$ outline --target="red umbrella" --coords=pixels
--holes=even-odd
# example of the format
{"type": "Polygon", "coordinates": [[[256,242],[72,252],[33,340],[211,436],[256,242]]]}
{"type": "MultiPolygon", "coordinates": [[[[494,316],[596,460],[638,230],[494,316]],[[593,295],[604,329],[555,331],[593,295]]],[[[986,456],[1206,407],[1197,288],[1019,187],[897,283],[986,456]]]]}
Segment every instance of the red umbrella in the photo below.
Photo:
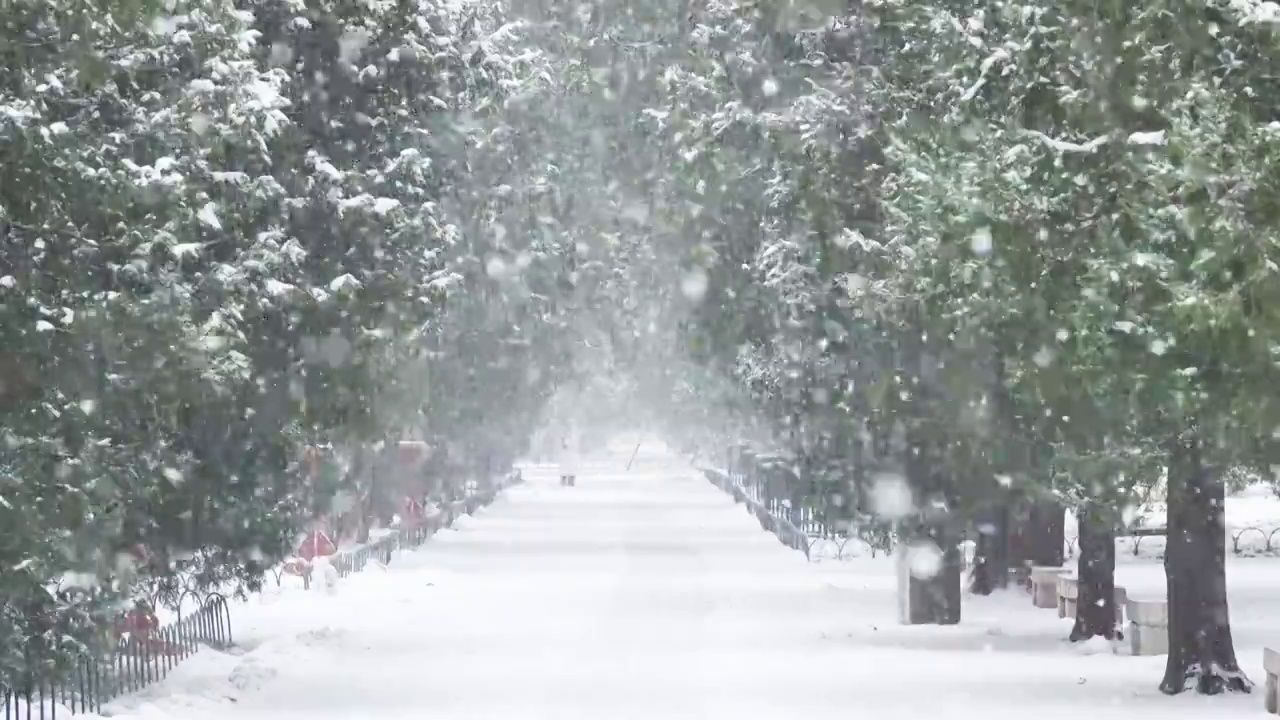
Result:
{"type": "Polygon", "coordinates": [[[425,517],[425,509],[422,503],[413,497],[406,497],[403,504],[403,515],[407,518],[420,519],[425,517]]]}
{"type": "Polygon", "coordinates": [[[324,531],[317,528],[307,535],[301,543],[295,555],[309,562],[318,557],[325,557],[334,555],[337,551],[336,546],[324,531]]]}

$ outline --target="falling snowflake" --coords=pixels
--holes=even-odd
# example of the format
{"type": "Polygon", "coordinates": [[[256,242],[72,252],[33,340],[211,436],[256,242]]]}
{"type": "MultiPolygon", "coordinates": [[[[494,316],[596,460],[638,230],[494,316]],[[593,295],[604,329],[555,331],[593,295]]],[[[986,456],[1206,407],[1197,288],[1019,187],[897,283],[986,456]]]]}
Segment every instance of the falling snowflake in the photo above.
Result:
{"type": "Polygon", "coordinates": [[[970,236],[969,240],[972,251],[979,256],[985,256],[991,254],[993,247],[993,239],[991,227],[985,226],[978,229],[970,236]]]}
{"type": "Polygon", "coordinates": [[[695,267],[685,274],[681,281],[680,288],[683,295],[692,302],[701,302],[707,293],[709,283],[709,279],[705,271],[699,267],[695,267]]]}
{"type": "Polygon", "coordinates": [[[917,540],[908,545],[906,549],[906,558],[910,574],[917,579],[930,579],[937,576],[942,570],[944,557],[943,553],[936,543],[930,540],[917,540]]]}
{"type": "Polygon", "coordinates": [[[222,230],[222,225],[217,214],[217,207],[214,202],[207,203],[198,211],[197,216],[202,224],[214,230],[222,230]]]}
{"type": "Polygon", "coordinates": [[[911,490],[904,477],[894,474],[884,473],[875,477],[872,481],[870,497],[873,511],[876,515],[884,519],[893,520],[904,518],[914,513],[916,509],[911,490]]]}

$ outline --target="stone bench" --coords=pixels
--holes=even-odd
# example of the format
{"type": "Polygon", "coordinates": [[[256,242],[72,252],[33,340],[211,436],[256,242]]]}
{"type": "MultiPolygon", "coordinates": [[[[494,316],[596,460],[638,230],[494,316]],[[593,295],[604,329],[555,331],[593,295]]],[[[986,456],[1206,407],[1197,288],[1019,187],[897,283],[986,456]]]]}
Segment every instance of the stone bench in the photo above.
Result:
{"type": "Polygon", "coordinates": [[[1264,704],[1266,711],[1272,714],[1280,714],[1280,652],[1269,648],[1264,648],[1263,655],[1263,665],[1266,677],[1264,696],[1264,704]]]}
{"type": "Polygon", "coordinates": [[[1133,655],[1158,655],[1167,654],[1169,649],[1168,626],[1168,603],[1164,600],[1140,600],[1128,599],[1126,608],[1129,620],[1130,641],[1133,655]]]}
{"type": "MultiPolygon", "coordinates": [[[[1060,618],[1072,618],[1076,616],[1079,592],[1078,577],[1064,574],[1057,577],[1058,613],[1060,618]]],[[[1115,586],[1113,602],[1115,610],[1117,627],[1123,625],[1125,616],[1125,609],[1127,602],[1127,591],[1122,586],[1115,586]]]]}
{"type": "Polygon", "coordinates": [[[1064,567],[1044,566],[1033,566],[1030,571],[1030,585],[1033,603],[1036,608],[1054,609],[1058,608],[1058,578],[1068,571],[1064,567]]]}
{"type": "Polygon", "coordinates": [[[1057,584],[1058,601],[1057,606],[1059,618],[1072,618],[1076,615],[1078,595],[1079,591],[1077,578],[1065,574],[1058,577],[1057,584]]]}

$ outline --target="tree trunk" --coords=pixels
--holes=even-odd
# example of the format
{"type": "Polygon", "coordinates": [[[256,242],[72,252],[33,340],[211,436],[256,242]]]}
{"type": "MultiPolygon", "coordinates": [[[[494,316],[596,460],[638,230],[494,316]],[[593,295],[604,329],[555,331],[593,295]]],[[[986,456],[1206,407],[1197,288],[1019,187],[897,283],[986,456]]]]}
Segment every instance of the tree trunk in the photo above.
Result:
{"type": "Polygon", "coordinates": [[[899,560],[905,563],[905,587],[900,587],[899,592],[905,592],[903,620],[907,625],[927,624],[950,625],[959,623],[961,618],[962,558],[958,546],[958,535],[945,525],[919,527],[909,538],[905,538],[904,557],[899,560]],[[932,568],[924,568],[933,574],[916,572],[930,562],[921,563],[912,556],[916,553],[931,554],[941,550],[941,563],[934,573],[932,568]]]}
{"type": "Polygon", "coordinates": [[[979,518],[977,542],[975,552],[974,568],[972,573],[971,592],[980,595],[988,595],[996,590],[1007,587],[1009,576],[1009,505],[1003,502],[979,518]]]}
{"type": "Polygon", "coordinates": [[[906,563],[905,576],[900,576],[902,600],[905,604],[903,619],[909,624],[957,624],[961,619],[962,559],[959,549],[959,534],[950,515],[954,502],[948,502],[948,480],[935,448],[938,443],[929,439],[917,427],[907,431],[907,445],[904,461],[907,482],[913,489],[917,507],[921,509],[921,518],[908,525],[901,542],[905,543],[900,561],[906,563]]]}
{"type": "Polygon", "coordinates": [[[361,544],[368,543],[373,520],[373,496],[376,491],[377,462],[374,456],[364,443],[360,443],[357,450],[356,461],[353,469],[358,468],[357,482],[365,481],[356,512],[360,515],[356,541],[361,544]],[[365,477],[360,477],[367,472],[367,482],[365,477]]]}
{"type": "Polygon", "coordinates": [[[1075,622],[1068,639],[1074,642],[1098,636],[1113,639],[1117,636],[1114,575],[1115,565],[1115,533],[1112,513],[1095,506],[1080,507],[1078,518],[1078,539],[1080,551],[1078,562],[1078,592],[1075,622]]]}
{"type": "Polygon", "coordinates": [[[1216,694],[1225,691],[1249,692],[1251,683],[1241,670],[1236,659],[1229,622],[1225,572],[1225,531],[1223,513],[1225,490],[1221,477],[1204,466],[1200,441],[1194,429],[1189,429],[1170,442],[1167,490],[1167,546],[1165,561],[1168,594],[1169,650],[1165,675],[1159,689],[1166,694],[1180,694],[1193,680],[1196,691],[1203,694],[1216,694]]]}
{"type": "Polygon", "coordinates": [[[1029,560],[1036,566],[1061,566],[1064,561],[1064,549],[1065,507],[1056,501],[1042,500],[1032,504],[1029,522],[1029,560]]]}
{"type": "Polygon", "coordinates": [[[1057,567],[1064,563],[1064,547],[1065,507],[1056,501],[1048,500],[1036,500],[1028,503],[1013,533],[1010,564],[1017,569],[1035,566],[1057,567]]]}

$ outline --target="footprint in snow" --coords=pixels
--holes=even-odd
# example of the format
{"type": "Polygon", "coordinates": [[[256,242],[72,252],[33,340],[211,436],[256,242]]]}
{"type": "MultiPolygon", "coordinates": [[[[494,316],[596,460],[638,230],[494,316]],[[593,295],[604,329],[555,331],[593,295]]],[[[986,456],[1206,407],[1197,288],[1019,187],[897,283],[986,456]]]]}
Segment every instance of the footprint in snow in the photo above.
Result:
{"type": "Polygon", "coordinates": [[[329,627],[301,632],[297,637],[300,644],[305,645],[316,645],[326,643],[340,638],[345,635],[345,631],[329,627]]]}
{"type": "Polygon", "coordinates": [[[235,667],[228,678],[229,683],[238,690],[244,691],[255,690],[261,687],[267,682],[276,677],[277,673],[275,669],[260,663],[254,659],[249,659],[235,667]]]}

